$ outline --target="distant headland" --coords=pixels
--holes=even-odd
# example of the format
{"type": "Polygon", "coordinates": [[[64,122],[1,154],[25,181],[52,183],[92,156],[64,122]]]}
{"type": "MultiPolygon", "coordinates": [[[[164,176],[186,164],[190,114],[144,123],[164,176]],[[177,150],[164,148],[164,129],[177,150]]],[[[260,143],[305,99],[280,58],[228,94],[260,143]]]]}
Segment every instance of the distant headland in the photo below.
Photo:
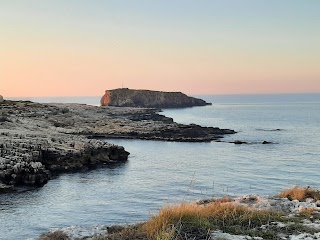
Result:
{"type": "Polygon", "coordinates": [[[211,105],[211,103],[208,103],[204,100],[188,96],[181,92],[169,92],[146,90],[139,90],[124,88],[118,88],[120,89],[106,90],[104,95],[101,99],[101,105],[104,106],[129,107],[152,108],[181,108],[197,106],[202,106],[211,105]]]}

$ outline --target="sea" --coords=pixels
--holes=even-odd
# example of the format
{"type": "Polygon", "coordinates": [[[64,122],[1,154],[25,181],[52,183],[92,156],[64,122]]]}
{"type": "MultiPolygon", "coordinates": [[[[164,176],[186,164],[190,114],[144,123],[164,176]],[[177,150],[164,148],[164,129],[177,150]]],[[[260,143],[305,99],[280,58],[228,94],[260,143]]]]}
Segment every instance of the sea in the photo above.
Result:
{"type": "MultiPolygon", "coordinates": [[[[198,96],[213,104],[208,106],[179,109],[165,109],[161,114],[172,118],[177,122],[187,124],[193,123],[206,126],[234,129],[238,133],[225,136],[221,142],[199,143],[187,143],[138,140],[117,140],[105,139],[105,141],[124,146],[126,150],[131,153],[127,162],[84,172],[62,174],[49,181],[44,187],[0,196],[0,239],[32,239],[49,229],[71,226],[90,226],[102,224],[107,225],[136,223],[147,219],[165,205],[192,201],[205,198],[228,196],[234,197],[251,194],[258,194],[263,196],[274,195],[285,189],[296,185],[320,189],[320,94],[278,94],[274,95],[214,95],[198,96]],[[239,145],[228,143],[236,140],[245,141],[249,143],[239,145]],[[272,142],[272,144],[260,144],[264,141],[272,142]]],[[[46,103],[50,102],[77,103],[99,105],[100,97],[61,97],[57,98],[31,98],[19,99],[46,103]]]]}

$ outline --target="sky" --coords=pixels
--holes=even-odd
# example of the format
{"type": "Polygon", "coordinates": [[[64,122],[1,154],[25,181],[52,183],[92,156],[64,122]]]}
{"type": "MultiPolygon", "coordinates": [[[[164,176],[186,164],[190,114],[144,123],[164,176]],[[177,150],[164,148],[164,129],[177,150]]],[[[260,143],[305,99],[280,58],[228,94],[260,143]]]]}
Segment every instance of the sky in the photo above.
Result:
{"type": "Polygon", "coordinates": [[[41,96],[98,96],[103,94],[105,90],[123,87],[167,91],[180,91],[190,94],[240,94],[320,92],[320,0],[314,0],[151,0],[0,0],[0,95],[14,97],[41,96]]]}

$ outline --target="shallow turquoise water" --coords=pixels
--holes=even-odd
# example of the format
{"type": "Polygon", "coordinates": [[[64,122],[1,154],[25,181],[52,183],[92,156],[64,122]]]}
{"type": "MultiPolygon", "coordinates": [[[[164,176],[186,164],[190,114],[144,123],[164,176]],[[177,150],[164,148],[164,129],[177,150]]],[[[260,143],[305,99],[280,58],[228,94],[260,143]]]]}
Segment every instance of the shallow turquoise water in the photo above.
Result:
{"type": "MultiPolygon", "coordinates": [[[[320,188],[320,176],[319,172],[320,162],[320,95],[229,96],[204,96],[209,101],[215,102],[212,106],[166,110],[162,113],[175,119],[174,121],[235,129],[239,133],[225,137],[224,141],[242,140],[253,142],[271,141],[276,144],[264,145],[260,144],[238,145],[223,142],[219,143],[176,143],[134,140],[111,140],[109,141],[124,146],[131,154],[128,162],[86,172],[62,175],[52,180],[42,188],[16,194],[0,195],[0,239],[25,239],[34,237],[52,227],[61,227],[73,225],[84,225],[130,223],[144,220],[163,205],[168,203],[193,200],[199,198],[228,195],[235,196],[253,193],[265,195],[278,193],[281,189],[295,184],[320,188]]],[[[79,99],[73,101],[86,101],[91,104],[97,104],[99,98],[79,99]]],[[[59,101],[73,102],[70,98],[59,101]]]]}

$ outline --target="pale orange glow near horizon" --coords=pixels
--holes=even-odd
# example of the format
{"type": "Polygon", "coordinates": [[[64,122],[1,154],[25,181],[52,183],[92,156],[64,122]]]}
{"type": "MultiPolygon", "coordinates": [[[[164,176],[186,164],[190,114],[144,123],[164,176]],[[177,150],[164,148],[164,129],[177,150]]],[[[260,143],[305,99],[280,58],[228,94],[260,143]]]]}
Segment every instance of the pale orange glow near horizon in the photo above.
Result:
{"type": "Polygon", "coordinates": [[[158,10],[150,3],[137,3],[119,7],[116,2],[91,4],[87,3],[76,5],[68,1],[55,4],[42,2],[34,5],[23,4],[19,5],[10,2],[0,3],[0,27],[1,31],[0,60],[0,94],[9,97],[82,96],[101,96],[106,89],[126,87],[136,89],[145,89],[165,91],[179,91],[194,95],[203,94],[236,94],[297,93],[320,92],[320,28],[318,11],[312,6],[302,9],[298,2],[289,6],[283,3],[276,3],[277,8],[258,3],[246,7],[234,2],[239,9],[230,16],[229,7],[223,3],[206,1],[201,5],[191,1],[186,9],[181,9],[179,3],[172,3],[169,13],[160,9],[167,9],[169,2],[157,2],[158,10]],[[275,10],[279,14],[275,18],[275,10]]]}

